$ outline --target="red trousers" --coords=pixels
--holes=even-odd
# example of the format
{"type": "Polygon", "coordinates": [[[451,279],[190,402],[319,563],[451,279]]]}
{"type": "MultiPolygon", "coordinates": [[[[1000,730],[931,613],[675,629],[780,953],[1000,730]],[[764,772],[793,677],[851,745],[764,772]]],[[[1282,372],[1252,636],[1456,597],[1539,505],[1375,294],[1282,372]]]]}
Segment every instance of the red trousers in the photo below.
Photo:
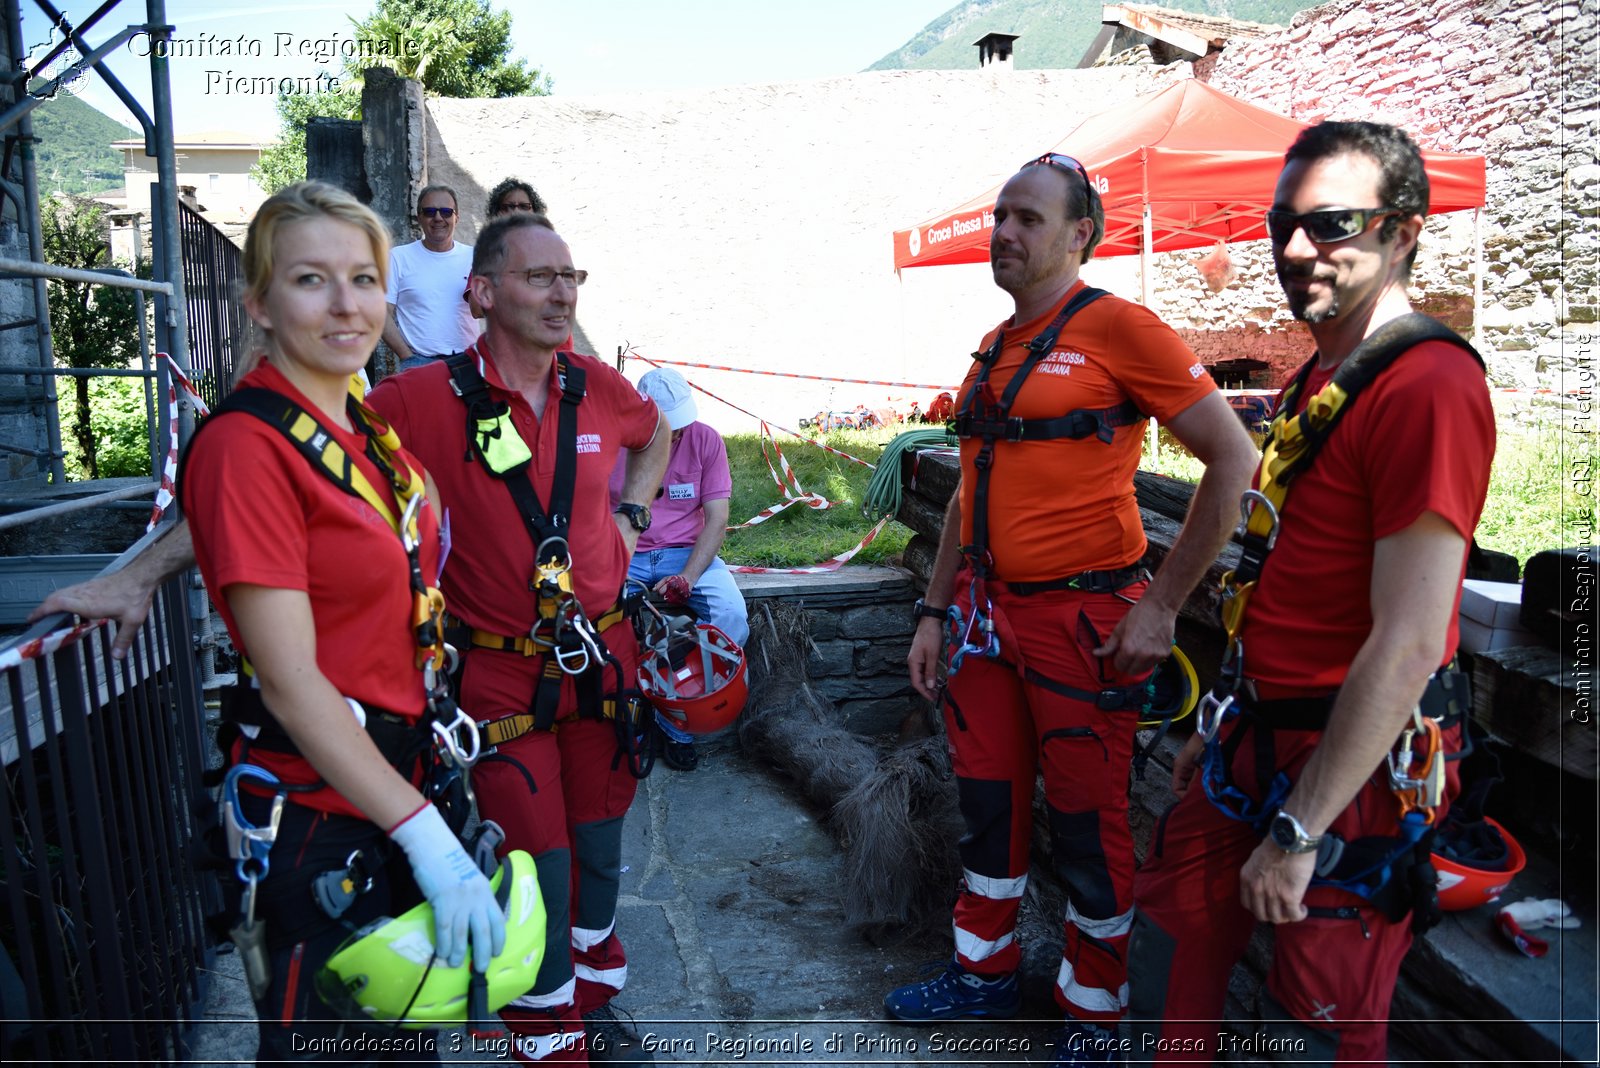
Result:
{"type": "MultiPolygon", "coordinates": [[[[1002,659],[967,655],[948,683],[945,720],[967,833],[960,844],[965,879],[953,915],[957,961],[979,975],[996,976],[1015,971],[1021,961],[1014,930],[1028,874],[1035,776],[1042,769],[1055,870],[1068,888],[1064,953],[1056,985],[1056,1000],[1069,1015],[1082,1020],[1116,1021],[1127,1005],[1125,950],[1132,913],[1133,846],[1127,818],[1127,787],[1137,713],[1102,710],[1089,701],[1063,695],[1023,676],[1025,670],[1081,691],[1095,692],[1137,681],[1114,673],[1109,662],[1092,655],[1146,587],[1140,582],[1115,595],[1056,590],[1024,597],[1006,592],[1003,583],[989,583],[1002,659]]],[[[970,574],[959,574],[957,603],[970,618],[970,574]]]]}
{"type": "MultiPolygon", "coordinates": [[[[1207,797],[1197,775],[1186,795],[1165,814],[1134,884],[1137,909],[1130,955],[1134,1055],[1137,1063],[1210,1064],[1217,1051],[1229,974],[1244,952],[1257,921],[1240,903],[1240,869],[1262,840],[1249,824],[1220,812],[1207,797]]],[[[1312,886],[1304,903],[1315,912],[1342,910],[1343,916],[1316,915],[1274,928],[1274,953],[1263,1001],[1263,1035],[1282,1042],[1262,1047],[1288,1063],[1387,1062],[1387,1015],[1400,963],[1413,941],[1409,916],[1393,923],[1359,896],[1333,887],[1312,886]]],[[[1384,771],[1378,771],[1329,829],[1349,841],[1365,836],[1394,836],[1400,812],[1384,771]]],[[[1320,740],[1321,731],[1270,731],[1274,767],[1295,779],[1320,740]]],[[[1232,782],[1251,798],[1261,798],[1255,737],[1246,735],[1231,764],[1232,782]]],[[[1442,819],[1459,787],[1458,764],[1447,764],[1445,799],[1436,816],[1442,819]]],[[[1450,728],[1442,740],[1448,753],[1459,749],[1459,728],[1450,728]]],[[[1224,727],[1223,738],[1239,729],[1240,719],[1224,727]]]]}
{"type": "MultiPolygon", "coordinates": [[[[524,849],[535,861],[549,921],[545,956],[532,990],[506,1007],[501,1017],[513,1033],[517,1060],[586,1063],[581,1014],[599,1008],[623,988],[627,972],[625,952],[615,930],[623,819],[638,786],[619,753],[617,734],[612,721],[580,717],[574,680],[564,677],[556,728],[531,732],[482,757],[470,776],[482,819],[498,822],[508,836],[502,850],[524,849]]],[[[479,649],[467,657],[460,705],[479,721],[530,712],[542,662],[519,654],[479,649]]],[[[626,685],[636,683],[638,652],[630,626],[622,625],[609,628],[602,637],[621,664],[626,685]]],[[[615,675],[608,669],[605,690],[614,689],[615,675]]]]}

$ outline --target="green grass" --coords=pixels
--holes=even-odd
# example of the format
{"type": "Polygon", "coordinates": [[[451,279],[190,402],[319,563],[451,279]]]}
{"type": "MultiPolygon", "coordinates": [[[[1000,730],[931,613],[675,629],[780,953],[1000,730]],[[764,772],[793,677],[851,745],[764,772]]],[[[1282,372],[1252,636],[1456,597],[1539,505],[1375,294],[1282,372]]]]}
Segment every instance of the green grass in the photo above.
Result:
{"type": "MultiPolygon", "coordinates": [[[[721,554],[729,565],[792,567],[818,564],[857,545],[878,519],[863,517],[860,507],[873,471],[776,430],[777,442],[803,490],[827,497],[835,506],[821,511],[797,504],[751,529],[729,532],[721,554]]],[[[733,481],[729,523],[741,523],[784,499],[762,456],[760,435],[747,433],[725,437],[733,481]]],[[[906,427],[895,425],[864,430],[835,430],[820,435],[817,440],[870,463],[876,463],[884,446],[906,427]]],[[[893,521],[851,563],[884,563],[898,557],[913,532],[893,521]]],[[[782,473],[774,453],[773,464],[782,473]]]]}

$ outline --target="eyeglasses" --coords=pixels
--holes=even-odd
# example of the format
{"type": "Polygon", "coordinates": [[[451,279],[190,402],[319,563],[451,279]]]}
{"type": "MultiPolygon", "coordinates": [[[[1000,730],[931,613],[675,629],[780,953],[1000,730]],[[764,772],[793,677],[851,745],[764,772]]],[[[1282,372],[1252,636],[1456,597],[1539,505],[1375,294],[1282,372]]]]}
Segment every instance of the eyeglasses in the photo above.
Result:
{"type": "Polygon", "coordinates": [[[1042,165],[1054,167],[1068,174],[1075,173],[1081,176],[1090,195],[1095,195],[1097,191],[1084,166],[1075,158],[1061,153],[1049,152],[1024,163],[1021,169],[1042,165]]]}
{"type": "Polygon", "coordinates": [[[500,205],[498,210],[502,212],[510,211],[527,212],[532,212],[534,209],[533,203],[526,201],[520,202],[505,202],[500,205]]]}
{"type": "Polygon", "coordinates": [[[583,286],[589,274],[586,270],[557,270],[542,268],[516,271],[504,271],[498,273],[521,276],[528,285],[535,288],[550,288],[558,278],[567,285],[573,287],[583,286]]]}
{"type": "Polygon", "coordinates": [[[1287,245],[1297,230],[1303,229],[1310,240],[1321,244],[1336,243],[1351,239],[1365,232],[1372,222],[1387,216],[1402,214],[1398,209],[1380,207],[1369,209],[1330,208],[1298,214],[1275,210],[1266,212],[1265,220],[1269,236],[1274,245],[1287,245]]]}
{"type": "Polygon", "coordinates": [[[428,218],[441,217],[447,219],[452,218],[457,209],[450,207],[434,207],[430,206],[421,208],[419,213],[428,218]]]}

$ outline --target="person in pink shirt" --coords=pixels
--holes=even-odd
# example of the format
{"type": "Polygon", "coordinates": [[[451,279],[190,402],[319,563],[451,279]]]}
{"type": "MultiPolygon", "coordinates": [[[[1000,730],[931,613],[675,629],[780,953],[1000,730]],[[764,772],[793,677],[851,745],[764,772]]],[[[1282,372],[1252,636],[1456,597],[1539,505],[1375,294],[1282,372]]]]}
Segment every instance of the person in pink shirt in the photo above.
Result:
{"type": "MultiPolygon", "coordinates": [[[[650,526],[641,534],[630,563],[628,577],[671,602],[690,605],[697,619],[714,625],[742,647],[749,635],[746,605],[729,569],[717,555],[725,537],[731,492],[731,475],[723,439],[713,428],[697,420],[697,409],[687,380],[670,368],[647,371],[638,384],[640,394],[656,402],[672,430],[671,454],[661,488],[652,504],[650,526]]],[[[667,740],[663,756],[670,767],[690,771],[698,762],[691,737],[658,714],[657,719],[667,740]]],[[[613,472],[611,484],[613,506],[620,500],[621,467],[613,472]]]]}

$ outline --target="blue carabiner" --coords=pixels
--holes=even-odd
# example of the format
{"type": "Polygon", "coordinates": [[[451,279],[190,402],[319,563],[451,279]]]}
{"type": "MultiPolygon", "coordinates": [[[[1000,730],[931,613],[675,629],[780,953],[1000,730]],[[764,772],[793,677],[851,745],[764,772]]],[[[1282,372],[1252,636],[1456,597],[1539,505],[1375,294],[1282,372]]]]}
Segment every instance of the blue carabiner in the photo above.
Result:
{"type": "Polygon", "coordinates": [[[280,791],[274,795],[267,825],[258,826],[245,823],[239,803],[238,784],[242,778],[252,778],[273,787],[280,784],[278,777],[266,769],[250,764],[237,764],[230,768],[224,777],[221,805],[221,821],[224,828],[230,857],[235,860],[236,876],[245,883],[265,877],[269,869],[268,855],[275,841],[286,795],[280,791]]]}

